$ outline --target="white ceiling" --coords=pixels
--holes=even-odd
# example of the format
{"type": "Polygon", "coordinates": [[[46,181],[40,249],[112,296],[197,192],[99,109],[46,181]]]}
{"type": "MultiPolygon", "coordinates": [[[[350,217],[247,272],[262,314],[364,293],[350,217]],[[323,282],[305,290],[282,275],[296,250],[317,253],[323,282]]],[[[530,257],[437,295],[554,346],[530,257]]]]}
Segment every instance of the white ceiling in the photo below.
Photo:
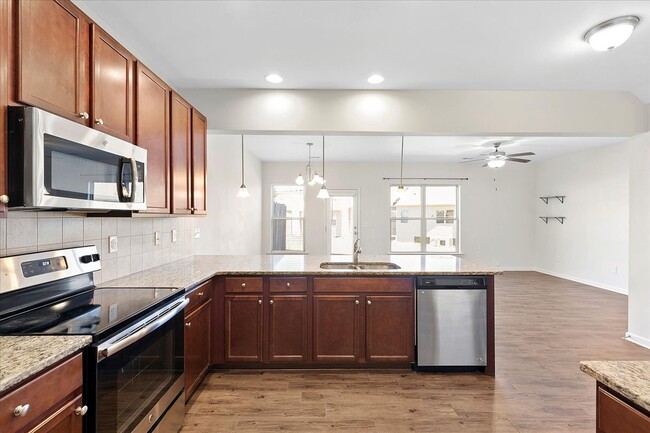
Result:
{"type": "MultiPolygon", "coordinates": [[[[621,143],[628,139],[624,137],[479,137],[406,136],[404,143],[404,160],[408,163],[442,163],[459,162],[465,157],[473,157],[493,150],[490,143],[494,141],[513,140],[515,144],[510,144],[502,148],[506,153],[535,152],[535,156],[531,157],[532,162],[602,146],[621,143]]],[[[326,162],[368,162],[373,163],[400,162],[401,136],[356,136],[326,136],[326,162]]],[[[278,162],[300,161],[306,163],[308,155],[308,142],[312,142],[312,156],[322,156],[322,136],[290,135],[245,135],[245,148],[263,161],[278,162]]],[[[315,163],[320,166],[320,159],[315,163]]]]}
{"type": "Polygon", "coordinates": [[[650,103],[650,1],[212,1],[104,1],[76,0],[77,4],[109,29],[155,71],[179,88],[322,88],[558,90],[627,90],[650,103]],[[640,16],[641,22],[628,42],[612,52],[596,52],[582,41],[583,34],[592,26],[610,18],[628,14],[640,16]],[[272,72],[279,73],[286,79],[280,86],[267,83],[263,77],[272,72]],[[376,72],[387,78],[382,85],[370,86],[365,79],[376,72]]]}

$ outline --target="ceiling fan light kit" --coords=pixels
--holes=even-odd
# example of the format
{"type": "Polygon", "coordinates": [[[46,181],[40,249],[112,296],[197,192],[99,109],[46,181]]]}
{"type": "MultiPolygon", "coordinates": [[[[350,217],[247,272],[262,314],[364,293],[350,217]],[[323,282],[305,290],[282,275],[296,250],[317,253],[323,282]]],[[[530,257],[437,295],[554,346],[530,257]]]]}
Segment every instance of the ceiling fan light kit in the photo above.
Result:
{"type": "Polygon", "coordinates": [[[628,15],[611,19],[601,23],[593,27],[586,32],[583,38],[592,48],[598,51],[610,51],[620,46],[628,40],[640,20],[637,16],[628,15]]]}
{"type": "Polygon", "coordinates": [[[523,156],[534,156],[535,152],[524,152],[511,154],[507,154],[499,149],[503,142],[495,142],[491,144],[495,150],[487,154],[483,154],[483,157],[473,158],[465,158],[459,163],[485,162],[483,167],[500,168],[504,166],[506,162],[527,163],[531,161],[529,159],[519,158],[523,156]]]}

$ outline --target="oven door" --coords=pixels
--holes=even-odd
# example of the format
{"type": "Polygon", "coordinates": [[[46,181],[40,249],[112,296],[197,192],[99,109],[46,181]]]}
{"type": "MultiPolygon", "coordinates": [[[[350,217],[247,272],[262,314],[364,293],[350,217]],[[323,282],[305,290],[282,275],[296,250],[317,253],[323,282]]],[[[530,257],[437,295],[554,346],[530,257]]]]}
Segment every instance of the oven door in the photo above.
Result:
{"type": "MultiPolygon", "coordinates": [[[[114,137],[36,108],[20,108],[24,125],[22,140],[24,180],[24,208],[58,208],[91,210],[146,210],[145,182],[146,174],[146,150],[114,137]]],[[[15,119],[20,123],[20,115],[15,119]]]]}
{"type": "MultiPolygon", "coordinates": [[[[176,300],[162,312],[154,313],[128,329],[121,332],[97,348],[96,381],[96,400],[94,404],[94,414],[91,418],[88,430],[100,433],[132,433],[149,432],[163,419],[178,419],[178,417],[166,416],[168,411],[177,410],[178,405],[172,404],[179,399],[184,399],[184,376],[183,372],[184,340],[184,317],[183,310],[188,301],[182,298],[176,300]]],[[[179,430],[182,425],[177,425],[175,431],[179,430]]],[[[180,420],[182,424],[182,410],[180,420]]]]}

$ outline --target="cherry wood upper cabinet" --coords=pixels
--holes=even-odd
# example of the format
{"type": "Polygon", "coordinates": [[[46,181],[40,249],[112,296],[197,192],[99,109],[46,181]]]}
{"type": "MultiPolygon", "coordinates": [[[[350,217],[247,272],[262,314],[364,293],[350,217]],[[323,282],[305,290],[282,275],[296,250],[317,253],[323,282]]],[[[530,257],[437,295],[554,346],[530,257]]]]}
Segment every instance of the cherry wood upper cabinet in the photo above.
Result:
{"type": "Polygon", "coordinates": [[[191,214],[191,196],[190,189],[191,183],[190,179],[191,163],[190,159],[191,145],[192,108],[190,104],[181,97],[176,92],[171,91],[171,165],[171,178],[172,206],[171,213],[176,214],[191,214]]]}
{"type": "Polygon", "coordinates": [[[9,64],[8,60],[9,56],[9,45],[8,41],[9,35],[8,31],[9,27],[9,0],[0,0],[0,196],[5,196],[0,199],[0,217],[6,217],[6,203],[1,202],[5,199],[8,200],[7,175],[7,117],[8,95],[9,91],[8,82],[9,64]]]}
{"type": "Polygon", "coordinates": [[[170,183],[169,179],[170,163],[169,129],[170,89],[165,83],[138,61],[136,67],[136,144],[147,150],[147,177],[146,181],[147,189],[146,193],[147,213],[170,213],[170,183]]]}
{"type": "Polygon", "coordinates": [[[192,186],[192,214],[207,214],[206,177],[207,123],[206,117],[195,109],[192,109],[192,186]]]}
{"type": "Polygon", "coordinates": [[[39,107],[67,118],[89,125],[89,26],[85,15],[67,0],[51,0],[49,1],[22,1],[13,3],[17,8],[17,91],[16,98],[18,102],[39,107]]]}
{"type": "Polygon", "coordinates": [[[92,38],[92,106],[91,115],[94,128],[133,143],[133,112],[134,76],[133,72],[135,58],[123,47],[96,24],[92,24],[91,28],[92,38]]]}

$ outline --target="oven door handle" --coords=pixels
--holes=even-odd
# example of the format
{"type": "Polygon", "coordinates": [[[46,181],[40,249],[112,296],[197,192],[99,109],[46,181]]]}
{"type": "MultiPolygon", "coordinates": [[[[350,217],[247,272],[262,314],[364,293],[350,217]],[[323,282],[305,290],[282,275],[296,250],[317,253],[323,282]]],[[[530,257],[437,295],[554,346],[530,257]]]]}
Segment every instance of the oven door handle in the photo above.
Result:
{"type": "Polygon", "coordinates": [[[102,348],[98,351],[98,361],[109,357],[115,354],[148,335],[169,321],[181,311],[182,311],[189,302],[189,298],[186,298],[177,306],[172,309],[152,322],[144,326],[137,331],[129,335],[110,344],[108,347],[102,348]]]}

